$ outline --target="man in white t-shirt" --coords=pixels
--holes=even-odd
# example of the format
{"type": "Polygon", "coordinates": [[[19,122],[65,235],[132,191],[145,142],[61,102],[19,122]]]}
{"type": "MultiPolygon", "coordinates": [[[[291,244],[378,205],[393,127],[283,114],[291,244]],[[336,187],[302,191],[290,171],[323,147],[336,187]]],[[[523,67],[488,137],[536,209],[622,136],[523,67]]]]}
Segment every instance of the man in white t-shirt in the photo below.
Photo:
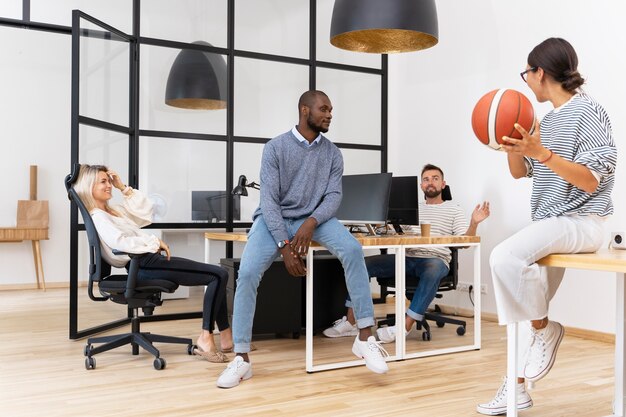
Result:
{"type": "MultiPolygon", "coordinates": [[[[443,200],[442,191],[446,186],[443,171],[435,165],[428,164],[423,167],[421,174],[421,188],[425,196],[425,203],[419,203],[419,215],[422,222],[431,223],[431,235],[462,235],[475,236],[478,224],[490,216],[489,203],[485,201],[474,208],[469,225],[461,208],[453,202],[443,200]]],[[[418,285],[406,313],[406,334],[410,331],[415,322],[422,322],[427,308],[436,295],[441,279],[448,274],[451,255],[449,248],[415,248],[406,250],[406,276],[419,276],[418,285]]],[[[365,259],[369,277],[390,278],[395,277],[395,263],[394,254],[370,256],[365,259]]],[[[329,328],[322,333],[328,337],[355,336],[358,331],[356,327],[350,299],[345,302],[348,309],[346,316],[338,320],[329,328]]],[[[396,340],[396,326],[387,326],[377,329],[378,339],[384,343],[390,343],[396,340]]],[[[417,233],[417,226],[403,226],[404,231],[417,233]]]]}

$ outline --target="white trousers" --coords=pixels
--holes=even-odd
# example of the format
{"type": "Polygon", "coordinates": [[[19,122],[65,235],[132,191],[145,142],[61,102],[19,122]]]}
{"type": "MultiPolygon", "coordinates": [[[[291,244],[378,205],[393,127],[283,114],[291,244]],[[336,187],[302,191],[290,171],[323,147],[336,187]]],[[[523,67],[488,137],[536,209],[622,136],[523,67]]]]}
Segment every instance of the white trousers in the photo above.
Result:
{"type": "Polygon", "coordinates": [[[603,218],[593,215],[586,216],[572,215],[564,215],[534,222],[505,240],[493,249],[490,258],[490,262],[499,322],[501,325],[530,320],[539,320],[548,316],[549,303],[559,286],[563,277],[564,269],[540,267],[535,262],[551,253],[576,253],[595,252],[603,243],[603,218]]]}

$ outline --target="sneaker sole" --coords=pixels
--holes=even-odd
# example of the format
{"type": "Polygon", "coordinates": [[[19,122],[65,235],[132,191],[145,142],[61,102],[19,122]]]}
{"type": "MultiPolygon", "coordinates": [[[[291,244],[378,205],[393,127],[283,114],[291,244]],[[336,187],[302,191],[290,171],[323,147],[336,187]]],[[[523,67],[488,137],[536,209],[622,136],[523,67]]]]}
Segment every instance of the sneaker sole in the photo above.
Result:
{"type": "Polygon", "coordinates": [[[564,336],[564,330],[563,326],[559,324],[561,330],[555,347],[554,352],[546,368],[542,372],[537,375],[533,377],[529,376],[524,372],[524,377],[528,380],[532,382],[537,382],[548,374],[554,364],[556,359],[556,355],[561,342],[564,336]]]}
{"type": "MultiPolygon", "coordinates": [[[[490,415],[494,416],[501,415],[506,415],[506,408],[490,409],[482,408],[478,405],[476,411],[481,414],[486,415],[490,415]]],[[[527,410],[533,406],[532,398],[530,401],[523,404],[517,404],[517,410],[520,411],[527,410]]]]}
{"type": "Polygon", "coordinates": [[[251,370],[243,376],[237,381],[236,381],[232,384],[221,384],[221,386],[218,380],[217,385],[217,387],[221,388],[226,389],[232,388],[238,386],[242,381],[250,379],[253,375],[251,370]]]}
{"type": "MultiPolygon", "coordinates": [[[[388,368],[386,369],[376,369],[370,366],[366,360],[365,362],[366,368],[373,372],[379,374],[384,374],[388,372],[388,368]]],[[[352,350],[353,354],[357,357],[363,360],[365,360],[365,358],[359,353],[358,353],[353,344],[352,350]]]]}
{"type": "Polygon", "coordinates": [[[331,338],[350,337],[353,337],[359,334],[358,330],[353,332],[331,335],[324,333],[322,334],[326,337],[331,338]]]}

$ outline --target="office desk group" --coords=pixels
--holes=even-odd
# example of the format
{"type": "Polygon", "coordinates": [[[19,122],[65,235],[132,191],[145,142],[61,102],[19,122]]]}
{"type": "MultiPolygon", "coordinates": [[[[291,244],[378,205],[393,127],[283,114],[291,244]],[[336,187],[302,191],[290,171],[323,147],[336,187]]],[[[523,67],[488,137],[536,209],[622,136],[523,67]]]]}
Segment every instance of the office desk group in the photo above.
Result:
{"type": "MultiPolygon", "coordinates": [[[[476,236],[438,236],[424,237],[407,234],[403,235],[380,235],[376,236],[360,235],[354,235],[364,249],[391,249],[395,252],[396,272],[396,294],[405,294],[405,250],[409,248],[426,247],[468,247],[473,249],[473,282],[474,288],[480,288],[480,238],[476,236]]],[[[322,246],[313,242],[306,257],[307,270],[306,279],[306,346],[305,359],[307,372],[314,372],[360,365],[364,364],[364,360],[358,360],[314,365],[313,360],[313,280],[314,258],[315,252],[325,250],[322,246]]],[[[474,306],[474,336],[472,341],[466,345],[407,354],[405,342],[404,332],[400,332],[395,345],[395,354],[389,356],[388,361],[401,360],[464,351],[480,349],[481,345],[481,296],[480,291],[475,291],[474,306]]],[[[210,240],[238,242],[244,243],[248,240],[245,232],[206,232],[205,237],[205,261],[209,263],[210,255],[210,240]]],[[[395,304],[396,326],[402,329],[405,325],[405,304],[404,297],[398,296],[395,304]]]]}

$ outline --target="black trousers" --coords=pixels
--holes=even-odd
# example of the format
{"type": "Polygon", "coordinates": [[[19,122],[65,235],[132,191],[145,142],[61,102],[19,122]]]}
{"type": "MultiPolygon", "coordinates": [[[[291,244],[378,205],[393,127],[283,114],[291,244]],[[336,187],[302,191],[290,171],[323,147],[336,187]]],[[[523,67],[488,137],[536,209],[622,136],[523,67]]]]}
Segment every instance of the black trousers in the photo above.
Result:
{"type": "Polygon", "coordinates": [[[220,331],[229,328],[226,300],[226,285],[228,278],[227,271],[218,266],[178,257],[171,257],[169,261],[161,253],[145,254],[139,258],[139,264],[138,279],[158,279],[171,281],[184,286],[206,286],[203,305],[203,319],[202,328],[213,333],[215,321],[220,331]]]}

